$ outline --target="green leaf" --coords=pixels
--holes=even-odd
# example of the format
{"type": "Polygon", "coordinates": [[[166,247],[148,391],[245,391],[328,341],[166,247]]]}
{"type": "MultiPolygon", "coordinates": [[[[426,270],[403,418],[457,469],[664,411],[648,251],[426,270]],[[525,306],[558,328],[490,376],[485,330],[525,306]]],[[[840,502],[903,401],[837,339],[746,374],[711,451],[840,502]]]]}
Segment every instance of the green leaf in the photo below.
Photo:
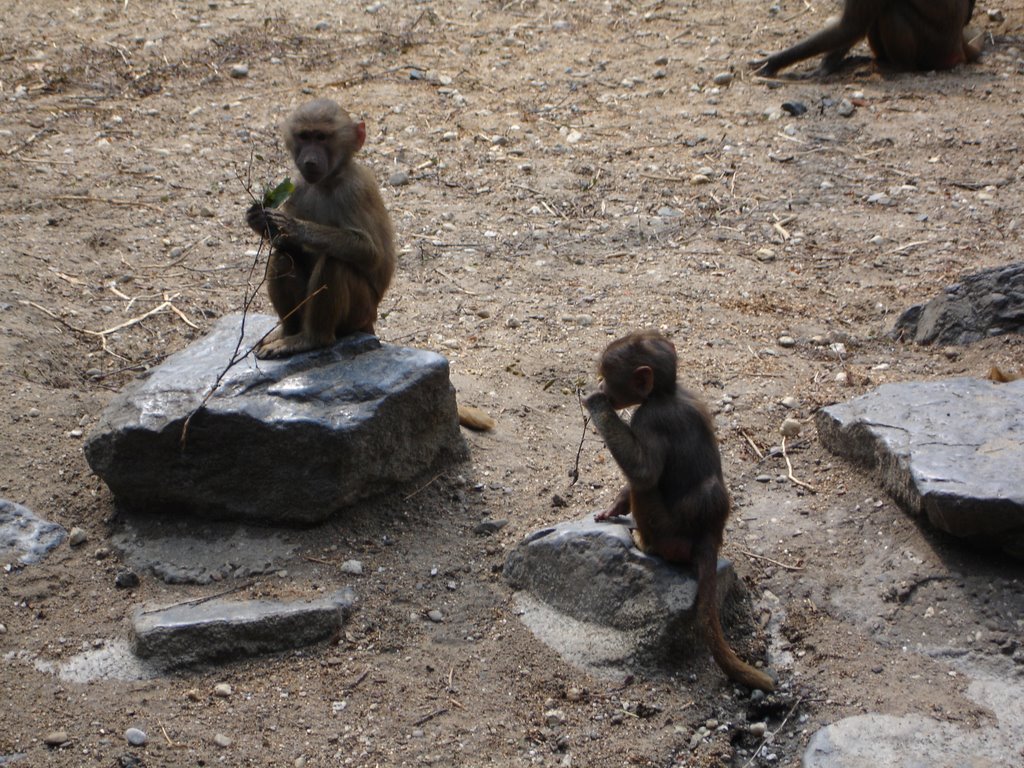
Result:
{"type": "Polygon", "coordinates": [[[270,209],[279,207],[293,193],[295,188],[290,178],[286,178],[274,188],[265,190],[262,203],[264,208],[270,209]]]}

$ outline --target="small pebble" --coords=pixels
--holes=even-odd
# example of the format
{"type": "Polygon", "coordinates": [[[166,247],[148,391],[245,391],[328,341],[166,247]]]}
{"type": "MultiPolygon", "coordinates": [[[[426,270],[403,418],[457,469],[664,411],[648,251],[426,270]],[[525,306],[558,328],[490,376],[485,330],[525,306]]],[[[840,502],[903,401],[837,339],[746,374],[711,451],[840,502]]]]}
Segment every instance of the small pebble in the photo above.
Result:
{"type": "Polygon", "coordinates": [[[756,482],[763,483],[769,483],[772,479],[770,475],[763,474],[759,475],[755,478],[756,482]]]}
{"type": "Polygon", "coordinates": [[[87,539],[87,535],[85,531],[79,527],[73,527],[69,534],[69,545],[75,547],[84,543],[87,539]]]}
{"type": "Polygon", "coordinates": [[[246,78],[249,74],[249,67],[244,64],[233,64],[230,69],[230,77],[237,79],[246,78]]]}
{"type": "Polygon", "coordinates": [[[128,568],[117,573],[115,577],[115,587],[122,589],[132,589],[140,585],[140,577],[133,571],[128,568]]]}
{"type": "Polygon", "coordinates": [[[783,436],[787,438],[795,438],[800,434],[802,426],[801,422],[795,419],[787,418],[783,422],[780,428],[780,431],[783,436]]]}
{"type": "Polygon", "coordinates": [[[5,625],[1,623],[0,624],[0,635],[2,635],[7,633],[7,629],[5,625]]]}
{"type": "Polygon", "coordinates": [[[552,709],[545,712],[545,721],[548,727],[556,727],[565,723],[565,715],[563,711],[559,709],[552,709]]]}
{"type": "Polygon", "coordinates": [[[43,741],[47,746],[52,747],[60,746],[68,742],[69,738],[66,731],[54,731],[47,734],[43,737],[43,741]]]}
{"type": "Polygon", "coordinates": [[[223,698],[227,698],[231,696],[233,692],[232,686],[227,683],[217,683],[214,688],[214,695],[223,698]]]}
{"type": "Polygon", "coordinates": [[[731,72],[724,72],[716,74],[713,78],[713,83],[716,85],[729,85],[733,80],[735,75],[731,72]]]}
{"type": "Polygon", "coordinates": [[[410,180],[410,175],[404,171],[397,171],[389,176],[387,180],[387,185],[394,187],[406,186],[410,180]]]}
{"type": "Polygon", "coordinates": [[[431,609],[427,614],[428,619],[435,623],[440,623],[444,621],[444,616],[441,611],[436,609],[431,609]]]}
{"type": "Polygon", "coordinates": [[[762,722],[757,722],[759,723],[754,723],[749,726],[749,731],[754,737],[760,738],[764,736],[767,730],[766,723],[762,722]]]}
{"type": "Polygon", "coordinates": [[[788,348],[794,347],[797,343],[793,337],[787,335],[783,335],[778,338],[778,343],[781,347],[788,348]]]}
{"type": "Polygon", "coordinates": [[[849,376],[845,371],[841,371],[836,374],[835,378],[835,382],[840,385],[844,386],[849,383],[849,376]]]}
{"type": "Polygon", "coordinates": [[[218,732],[213,738],[213,743],[217,746],[223,748],[228,748],[233,744],[232,739],[225,735],[218,732]]]}
{"type": "Polygon", "coordinates": [[[856,109],[853,103],[844,97],[840,102],[837,108],[838,114],[843,117],[849,117],[853,115],[856,109]]]}
{"type": "Polygon", "coordinates": [[[497,532],[507,525],[509,521],[506,519],[498,519],[496,520],[485,520],[478,524],[474,529],[474,533],[480,535],[489,535],[497,532]]]}
{"type": "Polygon", "coordinates": [[[137,728],[128,728],[124,734],[126,741],[133,746],[142,746],[146,744],[148,739],[147,734],[143,731],[137,728]]]}
{"type": "Polygon", "coordinates": [[[794,409],[799,408],[800,404],[798,399],[792,396],[786,396],[780,401],[783,406],[788,409],[794,409]]]}
{"type": "Polygon", "coordinates": [[[786,102],[781,105],[782,110],[793,116],[799,116],[804,114],[808,111],[806,105],[800,102],[786,102]]]}
{"type": "Polygon", "coordinates": [[[354,575],[361,575],[363,572],[363,564],[357,560],[347,560],[339,567],[342,573],[354,575]]]}

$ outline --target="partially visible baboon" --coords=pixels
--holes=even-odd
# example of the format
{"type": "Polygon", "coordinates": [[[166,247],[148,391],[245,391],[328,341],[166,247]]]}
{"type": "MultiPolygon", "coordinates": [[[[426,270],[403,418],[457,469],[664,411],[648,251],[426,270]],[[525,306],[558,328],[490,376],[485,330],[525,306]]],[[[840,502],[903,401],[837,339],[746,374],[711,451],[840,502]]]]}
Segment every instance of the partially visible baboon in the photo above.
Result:
{"type": "Polygon", "coordinates": [[[840,69],[852,47],[866,37],[879,64],[901,70],[945,70],[976,59],[982,50],[980,36],[972,37],[965,28],[973,14],[975,0],[845,0],[841,16],[830,20],[824,29],[787,49],[751,63],[759,75],[772,76],[792,64],[819,55],[825,55],[817,74],[830,74],[840,69]]]}

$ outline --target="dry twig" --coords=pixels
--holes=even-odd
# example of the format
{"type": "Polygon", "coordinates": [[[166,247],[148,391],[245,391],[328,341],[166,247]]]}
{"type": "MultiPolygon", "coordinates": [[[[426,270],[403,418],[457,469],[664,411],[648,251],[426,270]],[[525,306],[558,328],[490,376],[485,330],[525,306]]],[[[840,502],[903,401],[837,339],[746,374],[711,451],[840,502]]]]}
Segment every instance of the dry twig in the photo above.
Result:
{"type": "Polygon", "coordinates": [[[583,427],[580,441],[575,459],[574,466],[570,473],[571,481],[568,487],[572,487],[578,481],[579,475],[579,467],[582,450],[585,440],[590,419],[589,415],[585,412],[582,399],[582,390],[577,387],[577,396],[581,413],[583,417],[583,427]]]}
{"type": "Polygon", "coordinates": [[[441,707],[419,718],[413,722],[413,726],[417,727],[436,717],[446,713],[449,711],[447,707],[441,707]]]}
{"type": "Polygon", "coordinates": [[[739,428],[739,432],[746,441],[757,456],[759,460],[763,460],[765,458],[764,454],[749,435],[743,430],[739,428]]]}
{"type": "Polygon", "coordinates": [[[748,761],[745,763],[743,768],[748,768],[756,759],[765,745],[768,744],[770,739],[774,739],[775,735],[783,728],[799,706],[803,701],[803,697],[799,697],[793,705],[783,720],[777,728],[769,733],[766,733],[761,742],[748,761]]]}
{"type": "Polygon", "coordinates": [[[426,483],[413,491],[404,497],[403,496],[403,501],[407,501],[409,500],[427,488],[432,484],[445,473],[442,471],[435,475],[426,483]]]}
{"type": "Polygon", "coordinates": [[[735,547],[735,550],[750,558],[765,561],[789,571],[800,571],[804,570],[804,566],[800,566],[787,564],[742,548],[735,547]]]}
{"type": "Polygon", "coordinates": [[[94,197],[87,195],[57,195],[50,198],[56,201],[64,201],[87,202],[99,203],[132,207],[139,207],[148,208],[163,213],[163,209],[156,205],[142,201],[132,200],[122,200],[110,198],[94,197]]]}
{"type": "Polygon", "coordinates": [[[817,493],[816,489],[812,486],[796,478],[793,473],[793,468],[787,453],[786,446],[786,438],[783,436],[781,444],[781,450],[787,466],[787,476],[790,481],[797,485],[806,489],[812,493],[817,493]]]}

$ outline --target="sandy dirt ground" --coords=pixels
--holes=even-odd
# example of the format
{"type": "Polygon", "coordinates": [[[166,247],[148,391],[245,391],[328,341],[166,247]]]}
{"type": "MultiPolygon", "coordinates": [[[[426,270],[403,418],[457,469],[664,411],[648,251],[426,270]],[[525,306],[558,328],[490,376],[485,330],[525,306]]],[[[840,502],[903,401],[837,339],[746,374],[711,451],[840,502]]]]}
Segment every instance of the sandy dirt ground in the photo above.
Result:
{"type": "Polygon", "coordinates": [[[4,0],[0,4],[0,183],[4,237],[0,243],[0,495],[89,537],[80,547],[62,546],[41,564],[0,574],[0,756],[23,753],[25,765],[460,765],[692,766],[797,764],[811,734],[831,721],[866,712],[925,714],[969,731],[995,727],[1000,713],[966,695],[973,669],[1000,669],[1019,682],[1024,592],[1019,565],[933,534],[898,509],[872,482],[820,448],[810,421],[817,408],[892,382],[1024,367],[1021,338],[996,338],[962,349],[913,348],[886,337],[897,315],[972,270],[1021,260],[1024,189],[1024,1],[1009,0],[975,14],[989,46],[982,62],[947,73],[891,74],[864,65],[830,78],[766,81],[750,76],[745,63],[823,25],[834,2],[566,0],[324,2],[4,0]],[[472,459],[429,483],[342,515],[318,530],[286,532],[297,553],[283,573],[212,586],[169,586],[145,573],[134,591],[114,587],[121,564],[108,542],[121,524],[108,491],[83,459],[82,444],[107,402],[132,378],[203,334],[216,318],[242,308],[259,246],[243,221],[250,194],[289,173],[277,128],[290,108],[317,95],[335,98],[368,123],[365,159],[382,182],[402,171],[409,181],[384,188],[402,256],[377,329],[383,341],[437,350],[449,357],[460,400],[483,407],[499,421],[494,433],[467,435],[472,459]],[[724,547],[750,593],[751,618],[731,635],[742,656],[768,661],[784,686],[765,700],[734,689],[704,655],[666,674],[606,679],[569,666],[524,629],[500,572],[508,549],[535,527],[603,508],[620,480],[597,435],[586,435],[575,486],[568,481],[584,428],[576,390],[593,386],[595,357],[610,339],[636,327],[659,328],[677,341],[682,375],[716,410],[728,482],[737,502],[724,547]],[[231,588],[238,597],[302,598],[345,585],[355,588],[360,605],[337,644],[200,672],[135,681],[69,682],[47,670],[80,653],[124,640],[131,609],[142,601],[173,602],[231,588]],[[775,447],[786,415],[805,421],[802,437],[788,446],[794,483],[775,447]],[[486,516],[511,521],[492,537],[472,533],[486,516]],[[147,731],[148,745],[130,748],[122,735],[129,726],[147,731]],[[68,733],[68,744],[50,749],[42,738],[56,729],[68,733]],[[340,562],[361,559],[364,576],[343,575],[340,562]],[[793,118],[781,106],[797,101],[808,111],[793,118]]]}

